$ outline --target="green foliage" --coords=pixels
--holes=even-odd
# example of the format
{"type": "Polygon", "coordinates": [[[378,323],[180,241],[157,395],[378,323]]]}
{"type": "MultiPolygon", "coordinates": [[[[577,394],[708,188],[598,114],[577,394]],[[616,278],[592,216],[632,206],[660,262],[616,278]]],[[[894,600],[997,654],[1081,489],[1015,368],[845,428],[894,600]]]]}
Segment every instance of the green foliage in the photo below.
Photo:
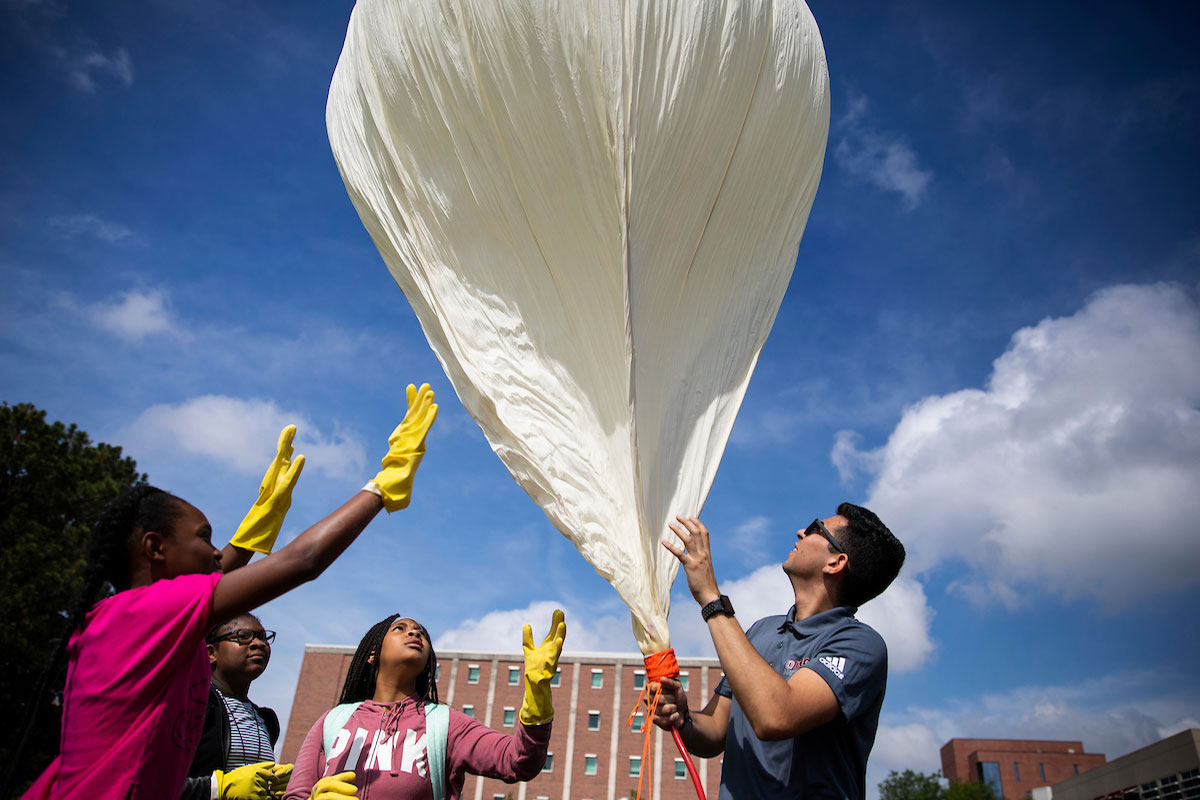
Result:
{"type": "Polygon", "coordinates": [[[945,800],[940,771],[930,774],[905,770],[901,772],[891,771],[888,776],[879,784],[880,800],[945,800]]]}
{"type": "Polygon", "coordinates": [[[1003,800],[989,784],[977,781],[952,782],[944,793],[944,800],[1003,800]]]}
{"type": "Polygon", "coordinates": [[[976,781],[952,783],[944,787],[941,772],[928,774],[906,770],[902,772],[891,771],[886,779],[879,784],[880,800],[1002,800],[990,785],[976,781]]]}
{"type": "MultiPolygon", "coordinates": [[[[87,434],[73,425],[46,422],[44,412],[29,404],[8,405],[0,404],[0,587],[0,695],[18,707],[6,709],[11,723],[0,732],[0,767],[6,768],[22,732],[19,723],[26,711],[24,705],[63,629],[64,617],[80,591],[90,530],[105,505],[132,486],[145,481],[132,459],[121,456],[121,448],[102,443],[92,444],[87,434]]],[[[31,773],[18,773],[18,782],[34,777],[57,751],[60,708],[58,702],[66,668],[50,682],[55,696],[44,701],[37,723],[37,731],[23,759],[31,773]]]]}

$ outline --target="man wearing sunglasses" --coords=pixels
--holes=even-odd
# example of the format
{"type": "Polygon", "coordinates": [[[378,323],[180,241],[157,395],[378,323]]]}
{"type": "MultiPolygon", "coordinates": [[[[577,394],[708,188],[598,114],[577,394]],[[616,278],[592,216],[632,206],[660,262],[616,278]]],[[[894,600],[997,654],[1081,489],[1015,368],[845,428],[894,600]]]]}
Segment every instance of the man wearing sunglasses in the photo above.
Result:
{"type": "Polygon", "coordinates": [[[906,555],[903,546],[872,511],[844,502],[833,517],[817,519],[796,534],[796,540],[782,567],[793,588],[794,604],[785,614],[757,620],[745,633],[735,617],[731,600],[720,593],[711,561],[708,529],[694,517],[680,517],[671,526],[680,542],[664,541],[662,545],[678,558],[714,643],[725,675],[703,711],[692,711],[678,680],[662,679],[663,695],[653,721],[663,729],[678,728],[689,752],[705,758],[723,754],[720,798],[831,798],[862,800],[865,796],[866,764],[875,736],[886,683],[887,659],[885,643],[875,631],[855,618],[857,607],[882,593],[898,574],[906,555]]]}
{"type": "Polygon", "coordinates": [[[283,795],[292,766],[275,764],[274,746],[280,734],[280,723],[274,710],[255,705],[248,697],[250,684],[263,674],[269,662],[275,632],[265,630],[256,616],[246,613],[212,630],[206,640],[212,671],[212,680],[202,733],[183,798],[210,798],[208,776],[219,771],[230,777],[239,769],[234,780],[225,779],[230,790],[220,795],[223,800],[267,800],[283,795]]]}

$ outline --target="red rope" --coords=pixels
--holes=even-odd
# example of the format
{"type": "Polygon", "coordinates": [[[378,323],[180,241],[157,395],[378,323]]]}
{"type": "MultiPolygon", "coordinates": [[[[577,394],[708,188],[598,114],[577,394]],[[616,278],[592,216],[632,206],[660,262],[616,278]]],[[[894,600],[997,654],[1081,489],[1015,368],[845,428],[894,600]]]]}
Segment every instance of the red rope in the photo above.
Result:
{"type": "MultiPolygon", "coordinates": [[[[663,678],[676,678],[681,675],[673,650],[668,649],[645,657],[644,662],[647,669],[647,681],[639,694],[637,702],[628,717],[627,726],[632,728],[633,720],[643,701],[647,703],[648,712],[643,728],[644,736],[637,794],[637,800],[643,800],[642,789],[642,780],[645,775],[650,762],[651,736],[651,724],[661,696],[661,686],[658,681],[663,678]],[[655,685],[655,690],[650,698],[649,685],[655,685]]],[[[702,784],[691,758],[683,744],[678,729],[672,728],[671,732],[673,740],[683,759],[699,800],[706,800],[702,784]]],[[[652,783],[644,800],[652,800],[652,783]]]]}

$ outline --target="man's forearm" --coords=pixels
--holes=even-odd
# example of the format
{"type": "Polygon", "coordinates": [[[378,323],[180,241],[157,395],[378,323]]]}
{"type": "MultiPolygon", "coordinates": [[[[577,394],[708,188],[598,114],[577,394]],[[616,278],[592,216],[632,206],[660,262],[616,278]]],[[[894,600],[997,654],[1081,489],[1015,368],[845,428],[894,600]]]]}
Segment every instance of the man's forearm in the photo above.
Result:
{"type": "Polygon", "coordinates": [[[725,731],[718,731],[718,725],[710,714],[703,712],[691,713],[679,731],[682,740],[689,753],[704,758],[710,758],[722,754],[725,744],[725,731]]]}
{"type": "Polygon", "coordinates": [[[788,694],[788,684],[757,652],[734,617],[715,614],[708,622],[708,627],[727,681],[745,716],[760,739],[770,739],[775,731],[782,729],[787,725],[784,715],[785,704],[781,702],[788,694]]]}

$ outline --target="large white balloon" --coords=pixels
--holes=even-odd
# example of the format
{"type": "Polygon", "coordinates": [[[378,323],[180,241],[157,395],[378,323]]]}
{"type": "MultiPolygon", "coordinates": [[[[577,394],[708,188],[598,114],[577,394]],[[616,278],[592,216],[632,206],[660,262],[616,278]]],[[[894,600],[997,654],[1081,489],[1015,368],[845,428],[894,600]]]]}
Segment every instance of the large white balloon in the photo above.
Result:
{"type": "Polygon", "coordinates": [[[512,475],[630,607],[640,648],[648,655],[668,647],[669,592],[678,564],[658,543],[676,513],[698,513],[709,490],[744,393],[787,286],[821,173],[829,120],[828,75],[820,34],[803,0],[358,0],[327,100],[327,123],[332,149],[352,201],[459,395],[512,475]]]}

